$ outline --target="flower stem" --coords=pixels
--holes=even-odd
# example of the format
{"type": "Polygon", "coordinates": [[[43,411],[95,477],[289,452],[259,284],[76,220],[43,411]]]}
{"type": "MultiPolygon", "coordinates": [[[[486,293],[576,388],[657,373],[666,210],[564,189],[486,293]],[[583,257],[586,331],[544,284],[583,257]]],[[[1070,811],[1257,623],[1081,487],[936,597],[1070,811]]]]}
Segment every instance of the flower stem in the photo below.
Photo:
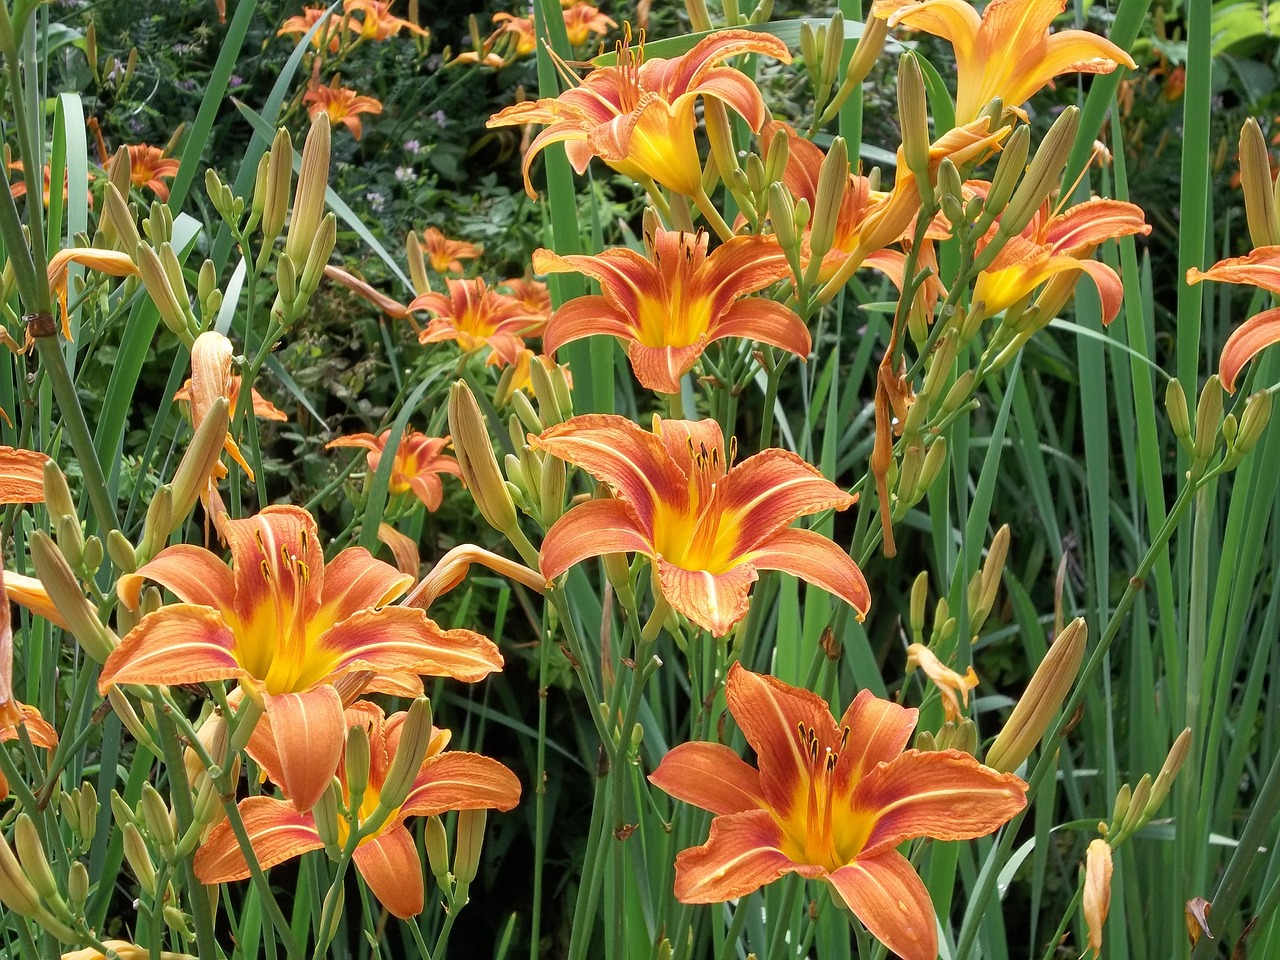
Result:
{"type": "MultiPolygon", "coordinates": [[[[784,878],[784,890],[777,917],[767,918],[773,926],[773,931],[766,956],[771,960],[783,960],[787,934],[791,927],[790,923],[804,886],[804,880],[795,874],[784,878]]],[[[789,958],[795,955],[789,951],[786,955],[789,958]]]]}

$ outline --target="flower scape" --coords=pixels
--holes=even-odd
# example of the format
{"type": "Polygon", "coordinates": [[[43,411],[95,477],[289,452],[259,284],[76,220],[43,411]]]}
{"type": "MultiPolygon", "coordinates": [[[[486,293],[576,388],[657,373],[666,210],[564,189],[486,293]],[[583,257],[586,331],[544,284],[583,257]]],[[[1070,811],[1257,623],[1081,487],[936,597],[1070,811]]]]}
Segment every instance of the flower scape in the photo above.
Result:
{"type": "Polygon", "coordinates": [[[1072,4],[1059,0],[871,0],[864,4],[555,3],[464,9],[405,0],[269,5],[256,0],[137,7],[0,0],[4,156],[0,166],[0,959],[199,960],[527,957],[531,960],[917,960],[1084,956],[1150,960],[1280,956],[1280,708],[1276,643],[1280,442],[1268,423],[1280,373],[1280,194],[1274,170],[1276,40],[1264,4],[1072,4]]]}

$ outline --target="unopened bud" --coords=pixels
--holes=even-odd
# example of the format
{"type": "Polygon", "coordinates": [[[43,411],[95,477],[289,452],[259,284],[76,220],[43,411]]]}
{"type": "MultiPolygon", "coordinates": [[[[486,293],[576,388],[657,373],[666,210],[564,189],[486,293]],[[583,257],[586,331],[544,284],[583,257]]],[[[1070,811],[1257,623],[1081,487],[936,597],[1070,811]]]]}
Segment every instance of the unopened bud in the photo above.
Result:
{"type": "Polygon", "coordinates": [[[34,917],[41,909],[40,895],[21,867],[8,843],[0,831],[0,903],[20,916],[27,917],[34,917]]]}
{"type": "Polygon", "coordinates": [[[1129,807],[1121,823],[1120,836],[1124,837],[1132,834],[1145,822],[1143,818],[1148,806],[1152,788],[1152,779],[1150,774],[1144,774],[1134,787],[1129,807]]]}
{"type": "Polygon", "coordinates": [[[1013,131],[1004,144],[991,181],[991,185],[983,205],[983,217],[979,224],[979,229],[985,229],[1004,211],[1025,171],[1029,152],[1030,128],[1026,125],[1021,125],[1013,131]]]}
{"type": "Polygon", "coordinates": [[[136,824],[129,822],[122,826],[123,849],[125,857],[141,888],[148,896],[154,898],[156,891],[156,880],[155,869],[145,842],[136,824]]]}
{"type": "Polygon", "coordinates": [[[1278,217],[1267,143],[1256,120],[1250,116],[1245,122],[1241,130],[1239,144],[1241,185],[1244,195],[1248,227],[1253,248],[1280,244],[1280,217],[1278,217]]]}
{"type": "Polygon", "coordinates": [[[85,565],[83,555],[84,540],[79,520],[75,514],[60,516],[53,525],[57,544],[73,570],[83,572],[85,565]]]}
{"type": "Polygon", "coordinates": [[[18,815],[14,828],[15,845],[22,869],[32,885],[45,901],[60,900],[60,893],[37,829],[31,818],[25,811],[18,815]]]}
{"type": "Polygon", "coordinates": [[[540,517],[543,524],[548,526],[558,520],[563,513],[566,483],[566,463],[559,458],[548,455],[543,458],[541,473],[539,484],[540,488],[540,517]]]}
{"type": "Polygon", "coordinates": [[[320,111],[311,117],[311,125],[303,148],[301,168],[294,198],[292,216],[286,239],[285,251],[297,264],[306,262],[323,218],[329,174],[331,133],[328,113],[320,111]]]}
{"type": "Polygon", "coordinates": [[[190,326],[186,309],[180,302],[176,292],[171,284],[160,257],[150,245],[140,242],[135,246],[134,257],[142,282],[166,326],[189,348],[194,342],[195,336],[190,326]]]}
{"type": "Polygon", "coordinates": [[[97,817],[100,807],[95,789],[90,781],[84,781],[81,786],[76,796],[78,811],[78,822],[79,826],[77,832],[85,848],[91,844],[96,834],[97,817]]]}
{"type": "Polygon", "coordinates": [[[84,539],[81,564],[86,580],[90,579],[95,576],[103,561],[105,553],[102,541],[97,535],[92,535],[84,539]]]}
{"type": "Polygon", "coordinates": [[[925,618],[925,608],[927,599],[929,580],[928,571],[921,571],[914,580],[910,593],[909,622],[912,639],[916,642],[923,643],[923,634],[925,618]]]}
{"type": "Polygon", "coordinates": [[[135,548],[120,530],[114,529],[108,533],[106,541],[106,551],[112,562],[121,573],[133,573],[137,568],[135,548]]]}
{"type": "Polygon", "coordinates": [[[403,804],[409,793],[426,757],[432,741],[432,713],[430,699],[418,696],[410,706],[401,729],[401,735],[395,755],[391,759],[386,778],[380,793],[380,803],[393,810],[398,808],[403,804]]]}
{"type": "Polygon", "coordinates": [[[42,486],[45,504],[51,518],[58,518],[66,516],[77,517],[77,509],[69,489],[65,476],[55,461],[51,458],[44,462],[42,486]]]}
{"type": "Polygon", "coordinates": [[[1195,431],[1193,442],[1193,456],[1197,461],[1206,462],[1213,454],[1216,447],[1223,413],[1224,397],[1219,377],[1215,374],[1209,377],[1202,390],[1197,408],[1195,431]]]}
{"type": "Polygon", "coordinates": [[[1132,795],[1132,788],[1126,783],[1121,786],[1117,792],[1113,806],[1112,819],[1112,823],[1118,827],[1124,820],[1131,803],[1132,795]]]}
{"type": "Polygon", "coordinates": [[[924,382],[919,394],[931,397],[937,396],[941,390],[944,379],[949,375],[958,350],[958,332],[953,328],[945,331],[939,338],[935,348],[928,358],[924,382]]]}
{"type": "Polygon", "coordinates": [[[352,809],[358,809],[366,791],[369,783],[371,757],[369,735],[367,728],[362,725],[351,726],[348,731],[345,750],[345,772],[348,792],[352,809]]]}
{"type": "Polygon", "coordinates": [[[305,264],[299,282],[299,294],[308,299],[317,289],[325,268],[336,244],[337,232],[335,214],[329,213],[322,218],[313,238],[313,242],[305,252],[305,264]]]}
{"type": "Polygon", "coordinates": [[[298,280],[293,260],[286,254],[281,254],[277,261],[277,268],[276,283],[280,296],[285,303],[291,306],[298,297],[298,280]]]}
{"type": "Polygon", "coordinates": [[[1173,783],[1188,755],[1191,743],[1192,733],[1190,728],[1185,728],[1176,739],[1153,784],[1143,815],[1143,823],[1151,819],[1159,809],[1169,794],[1173,783]]]}
{"type": "Polygon", "coordinates": [[[971,368],[964,371],[956,380],[945,396],[938,412],[939,419],[945,418],[952,414],[964,403],[968,400],[973,391],[977,371],[971,368]]]}
{"type": "Polygon", "coordinates": [[[1060,183],[1079,126],[1079,109],[1072,104],[1062,112],[1046,134],[1019,185],[1014,192],[1000,220],[1000,232],[1005,236],[1017,236],[1029,223],[1056,185],[1060,183]]]}
{"type": "Polygon", "coordinates": [[[1187,398],[1179,381],[1176,377],[1170,379],[1166,389],[1165,404],[1172,428],[1177,438],[1185,443],[1190,444],[1192,435],[1187,398]]]}
{"type": "MultiPolygon", "coordinates": [[[[183,522],[207,486],[224,447],[229,423],[229,409],[227,399],[219,396],[211,404],[203,420],[196,428],[187,449],[175,473],[172,484],[173,495],[172,522],[176,524],[183,522]]],[[[149,545],[144,534],[144,549],[149,545]]]]}
{"type": "Polygon", "coordinates": [[[172,814],[164,800],[156,789],[149,783],[144,783],[141,798],[141,810],[148,834],[156,844],[166,861],[172,861],[175,854],[175,828],[172,814]]]}
{"type": "Polygon", "coordinates": [[[448,409],[448,420],[454,448],[463,478],[485,520],[496,529],[504,533],[516,527],[515,507],[498,467],[483,416],[473,394],[465,381],[459,380],[451,388],[448,409]]]}
{"type": "Polygon", "coordinates": [[[836,78],[843,52],[845,32],[843,16],[840,10],[835,9],[822,37],[823,45],[821,64],[821,78],[824,94],[836,78]]]}
{"type": "Polygon", "coordinates": [[[104,220],[109,221],[110,227],[115,236],[118,248],[128,253],[134,251],[141,240],[133,215],[128,206],[126,199],[128,188],[127,183],[124,189],[117,189],[114,183],[108,183],[104,193],[104,220]]]}
{"type": "MultiPolygon", "coordinates": [[[[530,432],[535,434],[543,432],[546,428],[528,397],[523,391],[517,390],[511,394],[511,405],[524,428],[530,432]]],[[[531,372],[534,365],[531,362],[531,372]]]]}
{"type": "Polygon", "coordinates": [[[312,814],[318,836],[324,845],[326,851],[335,852],[339,849],[339,818],[338,799],[340,788],[337,778],[333,778],[328,787],[320,796],[312,810],[312,814]]]}
{"type": "Polygon", "coordinates": [[[1255,393],[1246,399],[1244,410],[1240,420],[1238,433],[1233,446],[1233,454],[1242,457],[1253,449],[1261,438],[1268,424],[1272,409],[1272,393],[1265,389],[1255,393]]]}
{"type": "Polygon", "coordinates": [[[898,104],[902,141],[902,151],[908,167],[922,190],[931,190],[929,179],[930,138],[929,134],[926,95],[922,73],[918,62],[912,54],[904,53],[899,60],[898,81],[898,104]]]}
{"type": "Polygon", "coordinates": [[[765,146],[764,181],[766,190],[774,182],[781,181],[790,158],[790,140],[786,130],[780,126],[774,130],[773,135],[765,146]]]}
{"type": "Polygon", "coordinates": [[[406,257],[413,286],[416,296],[432,291],[427,272],[425,259],[416,232],[410,232],[406,239],[406,257]]]}
{"type": "Polygon", "coordinates": [[[30,535],[28,544],[36,572],[60,617],[87,655],[98,663],[103,663],[119,642],[114,633],[99,620],[96,610],[85,596],[64,556],[52,539],[45,532],[37,530],[30,535]]]}
{"type": "Polygon", "coordinates": [[[1005,565],[1010,539],[1010,528],[1006,523],[997,532],[992,541],[977,580],[977,589],[970,597],[970,621],[969,630],[970,636],[976,639],[977,634],[988,617],[993,606],[1005,565]]]}
{"type": "Polygon", "coordinates": [[[844,138],[836,136],[820,167],[816,191],[814,217],[810,232],[810,242],[811,258],[820,261],[831,248],[841,206],[841,199],[848,183],[849,171],[848,151],[844,138]]]}
{"type": "Polygon", "coordinates": [[[439,816],[429,816],[426,822],[424,839],[429,867],[433,876],[442,890],[449,891],[450,887],[449,872],[449,857],[447,833],[439,816]]]}
{"type": "Polygon", "coordinates": [[[928,447],[917,483],[917,490],[921,497],[931,488],[937,479],[946,463],[948,448],[946,438],[939,436],[928,447]]]}
{"type": "Polygon", "coordinates": [[[881,54],[888,32],[887,19],[873,16],[867,18],[862,27],[862,32],[846,71],[846,78],[842,85],[842,89],[860,85],[868,76],[881,54]]]}
{"type": "Polygon", "coordinates": [[[149,505],[144,523],[141,545],[135,555],[144,562],[151,559],[165,547],[170,534],[175,527],[174,514],[173,487],[168,484],[162,484],[156,491],[149,505]]]}
{"type": "Polygon", "coordinates": [[[782,183],[774,182],[769,185],[769,217],[779,243],[785,252],[795,250],[797,246],[797,233],[794,221],[794,202],[790,194],[782,183]]]}
{"type": "Polygon", "coordinates": [[[75,861],[70,866],[67,879],[68,899],[73,916],[82,914],[89,894],[89,878],[87,869],[81,861],[75,861]]]}
{"type": "Polygon", "coordinates": [[[1067,625],[1051,646],[987,754],[986,764],[1001,772],[1012,772],[1022,764],[1040,741],[1066,697],[1078,674],[1087,643],[1087,629],[1083,618],[1077,618],[1067,625]]]}
{"type": "Polygon", "coordinates": [[[457,845],[454,860],[453,874],[458,884],[465,886],[470,884],[477,874],[481,855],[487,813],[486,809],[467,809],[459,812],[457,822],[457,845]]]}
{"type": "Polygon", "coordinates": [[[172,905],[165,905],[162,912],[164,923],[183,940],[190,940],[194,938],[190,925],[188,916],[180,909],[172,905]]]}
{"type": "Polygon", "coordinates": [[[281,127],[277,131],[268,155],[268,162],[261,227],[264,247],[270,247],[280,235],[287,217],[292,177],[293,148],[288,131],[281,127]]]}

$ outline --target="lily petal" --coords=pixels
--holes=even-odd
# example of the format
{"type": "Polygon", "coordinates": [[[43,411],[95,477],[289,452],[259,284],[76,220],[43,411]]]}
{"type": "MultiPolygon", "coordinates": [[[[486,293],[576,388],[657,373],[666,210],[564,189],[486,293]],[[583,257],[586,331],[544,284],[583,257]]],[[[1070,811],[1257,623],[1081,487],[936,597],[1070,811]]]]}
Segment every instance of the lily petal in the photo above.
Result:
{"type": "MultiPolygon", "coordinates": [[[[259,865],[265,869],[323,846],[310,815],[298,813],[287,801],[258,795],[241,801],[238,808],[259,865]]],[[[195,874],[203,884],[214,884],[243,879],[249,876],[250,870],[229,822],[225,820],[213,829],[208,839],[196,852],[194,863],[195,874]]]]}
{"type": "Polygon", "coordinates": [[[321,595],[321,605],[335,622],[341,622],[358,611],[385,606],[407,591],[413,582],[413,577],[384,562],[373,558],[364,547],[351,547],[340,552],[327,566],[323,591],[321,595]]]}
{"type": "Polygon", "coordinates": [[[648,346],[635,340],[628,344],[628,357],[637,380],[644,389],[670,394],[680,392],[680,378],[693,367],[704,351],[708,338],[704,335],[692,344],[681,346],[648,346]]]}
{"type": "Polygon", "coordinates": [[[595,335],[610,335],[631,339],[637,335],[637,330],[633,322],[621,311],[613,307],[603,296],[590,295],[569,300],[555,312],[548,322],[543,335],[543,349],[547,355],[552,355],[567,343],[595,335]]]}
{"type": "Polygon", "coordinates": [[[143,583],[151,579],[176,595],[181,602],[215,608],[225,615],[234,611],[235,588],[231,569],[220,559],[208,550],[190,544],[179,544],[166,548],[133,573],[122,575],[117,584],[117,595],[128,610],[138,610],[143,583]]]}
{"type": "Polygon", "coordinates": [[[812,531],[801,529],[785,529],[741,558],[758,569],[777,570],[792,574],[842,599],[856,610],[859,620],[864,618],[871,604],[870,590],[863,574],[849,555],[828,538],[812,531]]]}
{"type": "Polygon", "coordinates": [[[1186,278],[1188,285],[1208,280],[1257,286],[1280,295],[1280,245],[1256,247],[1246,256],[1225,259],[1215,264],[1205,272],[1193,267],[1188,270],[1186,278]]]}
{"type": "Polygon", "coordinates": [[[264,694],[265,711],[270,717],[279,764],[280,786],[297,811],[306,812],[312,808],[327,788],[338,766],[347,732],[341,699],[334,686],[325,684],[303,693],[264,694]]]}
{"type": "Polygon", "coordinates": [[[723,744],[696,741],[678,745],[668,752],[648,779],[652,783],[673,797],[716,814],[730,814],[760,808],[762,801],[759,772],[740,758],[733,750],[723,744]]]}
{"type": "Polygon", "coordinates": [[[413,837],[403,825],[395,825],[372,840],[357,846],[353,858],[361,875],[375,896],[390,913],[404,921],[422,912],[424,905],[423,866],[413,837]]]}
{"type": "Polygon", "coordinates": [[[827,877],[838,896],[865,925],[872,934],[903,960],[936,960],[938,953],[935,911],[927,890],[908,860],[893,849],[874,857],[858,857],[854,862],[835,871],[827,877]]]}
{"type": "Polygon", "coordinates": [[[806,358],[813,347],[808,329],[794,312],[777,302],[759,297],[741,299],[730,306],[712,326],[709,340],[737,337],[771,345],[806,358]]]}
{"type": "Polygon", "coordinates": [[[984,766],[968,754],[955,750],[928,752],[909,750],[887,763],[867,772],[855,786],[852,801],[854,812],[874,822],[863,850],[867,853],[893,848],[907,840],[925,835],[944,840],[963,840],[988,835],[1026,807],[1026,784],[1014,774],[1003,774],[984,766]]]}
{"type": "Polygon", "coordinates": [[[725,636],[748,612],[750,587],[759,578],[756,570],[749,564],[740,564],[718,574],[705,570],[689,570],[671,563],[659,556],[657,560],[658,576],[663,595],[674,608],[695,623],[718,637],[725,636]]]}
{"type": "Polygon", "coordinates": [[[1220,375],[1223,387],[1230,393],[1234,393],[1239,375],[1244,366],[1266,347],[1280,341],[1280,308],[1275,308],[1255,315],[1244,322],[1229,336],[1223,348],[1220,361],[1220,375]]]}
{"type": "Polygon", "coordinates": [[[518,804],[522,788],[514,773],[498,761],[478,754],[458,751],[448,751],[425,762],[401,811],[403,815],[432,816],[451,810],[486,809],[510,810],[518,804]]]}
{"type": "Polygon", "coordinates": [[[616,499],[597,499],[575,506],[564,514],[547,532],[540,551],[539,564],[542,575],[548,580],[554,580],[572,566],[588,558],[614,553],[628,553],[637,552],[651,555],[653,547],[628,504],[616,499]]]}
{"type": "Polygon", "coordinates": [[[471,631],[462,629],[445,630],[428,618],[422,610],[411,607],[394,606],[377,610],[360,611],[328,630],[316,643],[321,649],[332,651],[336,661],[331,670],[338,675],[351,669],[393,672],[411,671],[423,675],[452,677],[467,682],[474,682],[501,668],[504,660],[492,640],[471,631]]]}
{"type": "Polygon", "coordinates": [[[844,784],[856,783],[868,772],[900,755],[910,739],[918,718],[918,711],[875,696],[870,690],[862,689],[855,697],[840,719],[840,727],[850,729],[848,748],[841,754],[836,773],[839,780],[844,784]]]}
{"type": "Polygon", "coordinates": [[[796,872],[808,877],[819,876],[823,872],[820,867],[796,864],[781,849],[784,839],[783,833],[767,810],[750,810],[718,817],[712,821],[709,838],[704,845],[683,850],[676,858],[674,893],[682,903],[716,903],[747,895],[791,872],[796,872]]]}
{"type": "Polygon", "coordinates": [[[98,684],[99,692],[104,695],[113,684],[181,684],[234,678],[244,674],[233,653],[234,636],[218,612],[208,607],[188,604],[171,604],[149,614],[123,638],[104,663],[98,684]]]}
{"type": "Polygon", "coordinates": [[[0,446],[0,504],[29,503],[44,502],[43,477],[45,464],[51,458],[39,451],[0,446]]]}
{"type": "MultiPolygon", "coordinates": [[[[222,529],[232,554],[236,588],[236,613],[242,623],[252,623],[256,614],[262,609],[275,610],[280,603],[291,609],[293,603],[301,602],[303,619],[310,620],[320,606],[324,577],[324,560],[315,520],[307,511],[293,505],[271,505],[254,516],[226,522],[222,529]]],[[[293,619],[286,613],[283,623],[293,619]]]]}

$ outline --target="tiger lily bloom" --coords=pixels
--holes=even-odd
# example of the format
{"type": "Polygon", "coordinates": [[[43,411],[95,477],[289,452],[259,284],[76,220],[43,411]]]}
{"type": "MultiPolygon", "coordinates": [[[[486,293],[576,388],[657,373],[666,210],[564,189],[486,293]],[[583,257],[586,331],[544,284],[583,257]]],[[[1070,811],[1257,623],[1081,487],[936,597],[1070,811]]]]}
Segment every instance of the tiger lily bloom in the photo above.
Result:
{"type": "Polygon", "coordinates": [[[430,32],[412,21],[394,16],[390,13],[391,3],[378,0],[344,0],[344,13],[350,18],[351,28],[357,32],[362,39],[381,41],[397,35],[404,28],[422,38],[430,37],[430,32]]]}
{"type": "MultiPolygon", "coordinates": [[[[440,475],[446,473],[461,477],[460,469],[455,459],[442,453],[450,439],[430,437],[411,428],[406,428],[396,449],[388,490],[393,495],[401,495],[411,491],[432,513],[438,509],[443,499],[443,486],[440,475]]],[[[367,449],[367,465],[371,473],[377,470],[391,430],[387,430],[376,436],[366,432],[340,437],[326,444],[326,449],[356,447],[367,449]]]]}
{"type": "MultiPolygon", "coordinates": [[[[1223,348],[1220,360],[1220,374],[1222,385],[1229,393],[1234,393],[1239,375],[1244,366],[1268,346],[1280,341],[1280,308],[1273,308],[1250,317],[1229,336],[1223,348]]],[[[1246,256],[1222,260],[1206,271],[1189,268],[1186,278],[1188,284],[1196,284],[1206,280],[1251,285],[1280,296],[1280,244],[1256,247],[1246,256]]]]}
{"type": "Polygon", "coordinates": [[[603,13],[597,8],[587,3],[579,2],[563,10],[563,17],[569,42],[573,47],[581,47],[588,43],[593,35],[602,37],[612,29],[617,27],[617,22],[603,13]]]}
{"type": "MultiPolygon", "coordinates": [[[[23,176],[11,180],[10,192],[13,199],[18,199],[26,195],[27,191],[23,162],[19,159],[8,163],[8,168],[23,176]]],[[[42,197],[45,208],[49,205],[51,194],[51,169],[49,164],[45,164],[42,171],[42,197]]],[[[64,173],[62,191],[63,201],[67,200],[69,196],[69,173],[64,173]]],[[[87,202],[92,208],[93,200],[91,191],[87,196],[87,202]]],[[[90,173],[88,179],[93,180],[94,176],[90,173]]]]}
{"type": "Polygon", "coordinates": [[[1039,301],[1039,314],[1051,319],[1070,298],[1081,273],[1087,274],[1094,282],[1101,298],[1103,323],[1108,324],[1118,315],[1123,297],[1123,284],[1113,268],[1091,258],[1103,240],[1150,233],[1152,227],[1145,222],[1143,211],[1134,204],[1097,197],[1051,215],[1047,203],[1020,236],[1009,239],[988,268],[980,273],[973,290],[973,310],[985,317],[993,316],[1030,297],[1041,284],[1046,284],[1039,301]]]}
{"type": "Polygon", "coordinates": [[[627,248],[611,248],[595,256],[561,256],[542,248],[533,254],[534,269],[540,273],[580,272],[601,283],[602,295],[581,296],[561,306],[548,321],[542,340],[548,356],[567,343],[597,334],[610,334],[625,340],[632,369],[643,388],[670,394],[680,391],[679,379],[694,366],[710,341],[732,337],[760,341],[805,357],[811,349],[810,335],[802,320],[787,307],[766,298],[748,297],[791,273],[784,253],[772,236],[736,236],[708,255],[709,236],[702,230],[695,234],[659,229],[645,232],[643,256],[627,248]]]}
{"type": "Polygon", "coordinates": [[[427,227],[423,234],[423,250],[428,263],[435,272],[442,275],[448,273],[462,273],[464,268],[461,260],[473,260],[482,254],[481,247],[465,241],[450,239],[437,227],[427,227]]]}
{"type": "MultiPolygon", "coordinates": [[[[445,750],[451,732],[433,727],[427,754],[403,803],[376,832],[359,840],[353,858],[357,869],[377,899],[395,916],[404,920],[419,914],[424,906],[423,868],[415,840],[403,822],[410,816],[438,816],[448,811],[471,809],[511,810],[520,800],[520,784],[514,773],[496,760],[474,753],[445,750]]],[[[263,795],[241,800],[239,810],[259,864],[265,869],[324,846],[312,814],[299,812],[288,802],[263,795]]],[[[361,820],[368,820],[378,806],[392,763],[401,744],[406,712],[385,717],[380,706],[361,700],[345,710],[344,729],[362,725],[369,735],[369,779],[358,809],[361,820]]],[[[195,854],[195,875],[206,885],[248,878],[250,870],[229,823],[220,824],[195,854]]],[[[351,803],[343,762],[337,766],[344,807],[351,803]]],[[[339,816],[336,843],[346,845],[349,825],[339,816]]]]}
{"type": "Polygon", "coordinates": [[[424,310],[437,314],[419,335],[419,342],[423,344],[454,340],[465,353],[487,346],[500,358],[502,365],[515,364],[524,345],[523,336],[538,335],[546,317],[532,312],[518,301],[489,288],[482,278],[467,280],[447,279],[448,294],[430,292],[419,295],[408,306],[409,311],[424,310]]]}
{"type": "MultiPolygon", "coordinates": [[[[177,158],[165,157],[163,149],[148,145],[139,144],[126,146],[130,164],[130,180],[133,186],[139,189],[146,186],[163,202],[167,202],[169,195],[169,186],[163,181],[176,177],[181,164],[177,158]]],[[[114,161],[114,156],[107,166],[109,174],[114,161]]]]}
{"type": "Polygon", "coordinates": [[[541,281],[525,278],[513,278],[500,282],[499,290],[523,305],[532,313],[549,318],[552,312],[552,302],[547,284],[541,281]]]}
{"type": "Polygon", "coordinates": [[[961,717],[961,705],[967,708],[970,691],[978,686],[979,680],[971,665],[964,676],[944,664],[934,652],[922,644],[912,642],[907,649],[907,675],[919,668],[937,688],[941,696],[946,721],[956,721],[961,717]]]}
{"type": "Polygon", "coordinates": [[[696,741],[677,746],[665,756],[649,780],[675,798],[714,813],[708,841],[676,856],[675,896],[684,903],[714,903],[742,897],[789,873],[829,883],[834,897],[852,911],[881,942],[904,960],[937,960],[936,917],[928,891],[908,860],[895,848],[916,837],[963,841],[992,833],[1024,808],[1026,784],[1013,774],[1000,774],[959,750],[904,751],[917,720],[917,712],[861,691],[836,724],[827,702],[812,693],[733,664],[726,683],[727,706],[757,756],[758,768],[745,763],[727,745],[696,741]]]}
{"type": "Polygon", "coordinates": [[[986,105],[998,96],[1008,108],[1017,108],[1056,77],[1068,72],[1108,74],[1121,64],[1132,70],[1137,66],[1126,51],[1102,37],[1082,30],[1049,31],[1052,21],[1064,11],[1067,0],[992,0],[980,16],[969,0],[876,0],[871,14],[888,20],[890,27],[903,26],[942,37],[953,45],[957,66],[956,124],[961,125],[974,120],[986,105]]]}
{"type": "Polygon", "coordinates": [[[579,467],[612,489],[614,499],[596,499],[572,508],[547,531],[540,555],[540,569],[549,581],[584,559],[610,554],[639,552],[653,559],[660,591],[673,608],[716,636],[723,636],[748,612],[748,591],[762,569],[789,572],[847,601],[862,619],[870,605],[870,593],[861,571],[847,553],[817,532],[789,527],[796,518],[830,509],[844,510],[856,501],[795,454],[781,449],[767,449],[734,466],[726,452],[722,432],[716,421],[655,420],[649,433],[623,416],[582,414],[529,439],[532,445],[579,467]]]}
{"type": "Polygon", "coordinates": [[[547,125],[526,151],[523,167],[528,196],[535,197],[529,173],[533,159],[551,143],[564,142],[570,162],[578,174],[584,173],[592,157],[597,156],[615,170],[643,184],[652,181],[688,197],[702,197],[702,167],[694,137],[696,125],[695,106],[699,97],[716,99],[743,118],[753,132],[759,131],[769,115],[758,87],[742,72],[722,65],[727,59],[744,54],[766,54],[787,64],[791,58],[785,42],[766,34],[739,29],[711,33],[680,58],[644,60],[643,43],[637,52],[619,42],[616,65],[596,69],[581,81],[569,74],[575,85],[557,98],[513,104],[489,119],[488,127],[519,126],[534,123],[547,125]]]}
{"type": "Polygon", "coordinates": [[[121,577],[116,589],[126,608],[137,609],[144,581],[152,580],[171,591],[180,600],[144,617],[107,658],[98,683],[103,694],[114,684],[184,684],[233,679],[263,704],[280,760],[280,784],[298,811],[308,810],[325,790],[338,763],[345,735],[342,699],[335,685],[348,674],[367,671],[451,677],[471,683],[502,667],[502,658],[493,642],[469,630],[443,630],[418,609],[385,605],[407,591],[413,580],[359,547],[345,549],[326,565],[314,518],[296,506],[269,506],[254,517],[226,521],[221,528],[233,555],[230,567],[210,551],[184,544],[168,547],[134,573],[121,577]]]}
{"type": "MultiPolygon", "coordinates": [[[[34,746],[50,749],[56,747],[58,740],[56,731],[42,716],[41,712],[33,706],[20,703],[14,695],[12,684],[13,662],[13,641],[9,597],[5,588],[5,578],[11,575],[0,572],[0,742],[19,738],[19,726],[25,727],[26,734],[34,746]]],[[[0,771],[0,802],[8,796],[9,784],[4,774],[0,771]]]]}
{"type": "Polygon", "coordinates": [[[383,112],[383,104],[375,98],[359,94],[353,89],[342,86],[337,79],[327,85],[311,84],[303,96],[303,103],[307,105],[309,116],[313,117],[322,112],[327,113],[331,124],[342,123],[350,130],[356,140],[360,140],[362,136],[361,114],[377,115],[383,112]]]}

